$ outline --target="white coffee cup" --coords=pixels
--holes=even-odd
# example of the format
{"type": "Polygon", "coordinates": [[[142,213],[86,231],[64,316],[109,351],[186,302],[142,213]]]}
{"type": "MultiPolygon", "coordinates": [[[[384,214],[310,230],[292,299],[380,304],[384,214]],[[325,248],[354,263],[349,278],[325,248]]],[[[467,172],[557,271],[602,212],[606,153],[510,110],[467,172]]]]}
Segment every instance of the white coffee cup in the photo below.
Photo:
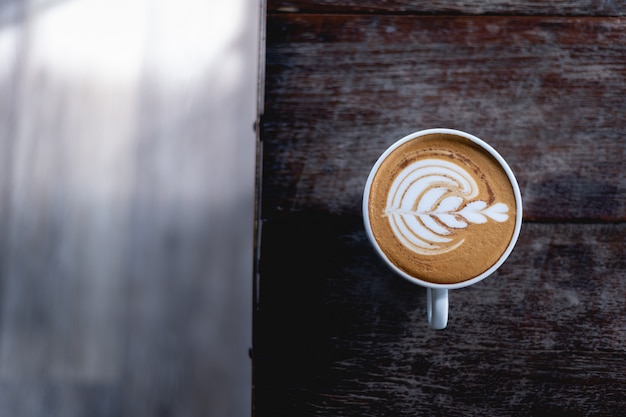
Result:
{"type": "Polygon", "coordinates": [[[448,290],[466,287],[481,281],[495,272],[507,259],[516,243],[520,233],[522,222],[522,203],[520,190],[516,179],[511,169],[504,159],[487,143],[475,136],[458,130],[437,128],[419,131],[408,135],[391,145],[379,158],[371,170],[366,183],[363,196],[363,214],[365,229],[368,237],[378,254],[390,268],[402,277],[413,283],[426,287],[427,293],[427,315],[429,326],[434,329],[443,329],[447,326],[449,305],[448,290]],[[434,283],[417,278],[400,269],[391,261],[375,239],[370,221],[368,204],[373,180],[384,160],[396,149],[407,142],[422,136],[441,133],[455,135],[469,140],[487,152],[499,163],[506,174],[513,190],[516,205],[515,224],[512,237],[505,251],[492,266],[481,274],[461,282],[449,284],[434,283]]]}

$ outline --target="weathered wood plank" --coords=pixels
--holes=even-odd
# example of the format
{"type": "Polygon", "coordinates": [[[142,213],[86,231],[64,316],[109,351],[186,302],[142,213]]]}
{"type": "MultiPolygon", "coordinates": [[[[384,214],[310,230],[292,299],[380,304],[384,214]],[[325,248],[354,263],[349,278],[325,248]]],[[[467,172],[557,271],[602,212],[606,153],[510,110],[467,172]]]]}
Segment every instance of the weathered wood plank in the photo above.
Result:
{"type": "Polygon", "coordinates": [[[481,0],[461,1],[429,0],[425,1],[413,0],[408,1],[398,0],[381,1],[371,0],[362,1],[358,0],[269,0],[267,7],[269,12],[290,13],[354,13],[399,14],[458,14],[481,15],[489,14],[510,15],[559,15],[582,16],[622,16],[626,14],[626,3],[622,1],[609,1],[597,0],[593,1],[577,0],[570,0],[554,2],[546,2],[534,0],[513,1],[499,0],[479,1],[481,0]]]}
{"type": "Polygon", "coordinates": [[[260,290],[255,319],[256,416],[263,416],[500,415],[580,415],[611,416],[626,405],[625,323],[626,251],[623,241],[626,225],[525,224],[518,244],[511,257],[495,275],[474,286],[452,292],[449,328],[437,332],[426,327],[425,291],[396,276],[379,261],[366,238],[360,219],[304,214],[265,221],[263,231],[260,290]]]}
{"type": "Polygon", "coordinates": [[[282,213],[312,211],[354,216],[359,211],[362,188],[371,165],[387,146],[411,131],[433,127],[450,127],[468,131],[490,142],[509,161],[521,185],[527,220],[586,220],[621,221],[626,220],[626,177],[622,174],[626,152],[626,127],[622,121],[626,108],[626,21],[618,19],[495,17],[341,16],[301,15],[275,15],[268,18],[267,62],[265,90],[266,108],[262,124],[264,154],[263,207],[265,219],[282,213]]]}

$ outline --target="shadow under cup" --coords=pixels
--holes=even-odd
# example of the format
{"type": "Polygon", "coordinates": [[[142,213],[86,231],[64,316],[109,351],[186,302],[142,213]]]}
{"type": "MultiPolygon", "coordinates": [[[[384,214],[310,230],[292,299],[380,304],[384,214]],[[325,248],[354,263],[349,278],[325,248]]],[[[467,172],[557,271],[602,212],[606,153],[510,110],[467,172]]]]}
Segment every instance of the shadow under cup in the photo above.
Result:
{"type": "Polygon", "coordinates": [[[429,129],[411,134],[401,139],[388,148],[375,163],[366,182],[363,201],[363,216],[367,234],[378,254],[399,275],[428,289],[428,316],[431,327],[444,328],[447,323],[447,290],[471,285],[487,277],[502,265],[514,247],[520,232],[522,220],[522,202],[518,184],[508,164],[491,146],[473,135],[453,129],[429,129]]]}

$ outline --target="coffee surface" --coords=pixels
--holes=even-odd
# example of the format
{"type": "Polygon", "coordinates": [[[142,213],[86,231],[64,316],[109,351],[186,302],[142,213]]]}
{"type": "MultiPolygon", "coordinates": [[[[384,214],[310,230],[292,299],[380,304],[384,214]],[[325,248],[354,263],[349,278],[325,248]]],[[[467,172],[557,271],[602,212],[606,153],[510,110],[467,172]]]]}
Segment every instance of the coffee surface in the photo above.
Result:
{"type": "Polygon", "coordinates": [[[450,284],[462,282],[480,275],[496,263],[507,249],[515,231],[516,205],[514,190],[504,169],[490,153],[468,139],[452,134],[436,133],[412,139],[392,151],[381,164],[374,177],[369,194],[368,213],[374,238],[389,260],[400,269],[413,277],[433,283],[450,284]]]}

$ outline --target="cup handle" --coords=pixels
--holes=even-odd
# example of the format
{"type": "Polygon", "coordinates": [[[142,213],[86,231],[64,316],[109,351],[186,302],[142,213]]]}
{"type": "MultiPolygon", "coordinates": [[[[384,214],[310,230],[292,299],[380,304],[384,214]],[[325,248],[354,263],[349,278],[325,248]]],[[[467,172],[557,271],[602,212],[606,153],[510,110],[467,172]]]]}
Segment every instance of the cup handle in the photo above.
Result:
{"type": "Polygon", "coordinates": [[[427,288],[427,308],[428,322],[430,327],[438,330],[443,329],[447,326],[448,316],[448,289],[441,289],[427,288]]]}

